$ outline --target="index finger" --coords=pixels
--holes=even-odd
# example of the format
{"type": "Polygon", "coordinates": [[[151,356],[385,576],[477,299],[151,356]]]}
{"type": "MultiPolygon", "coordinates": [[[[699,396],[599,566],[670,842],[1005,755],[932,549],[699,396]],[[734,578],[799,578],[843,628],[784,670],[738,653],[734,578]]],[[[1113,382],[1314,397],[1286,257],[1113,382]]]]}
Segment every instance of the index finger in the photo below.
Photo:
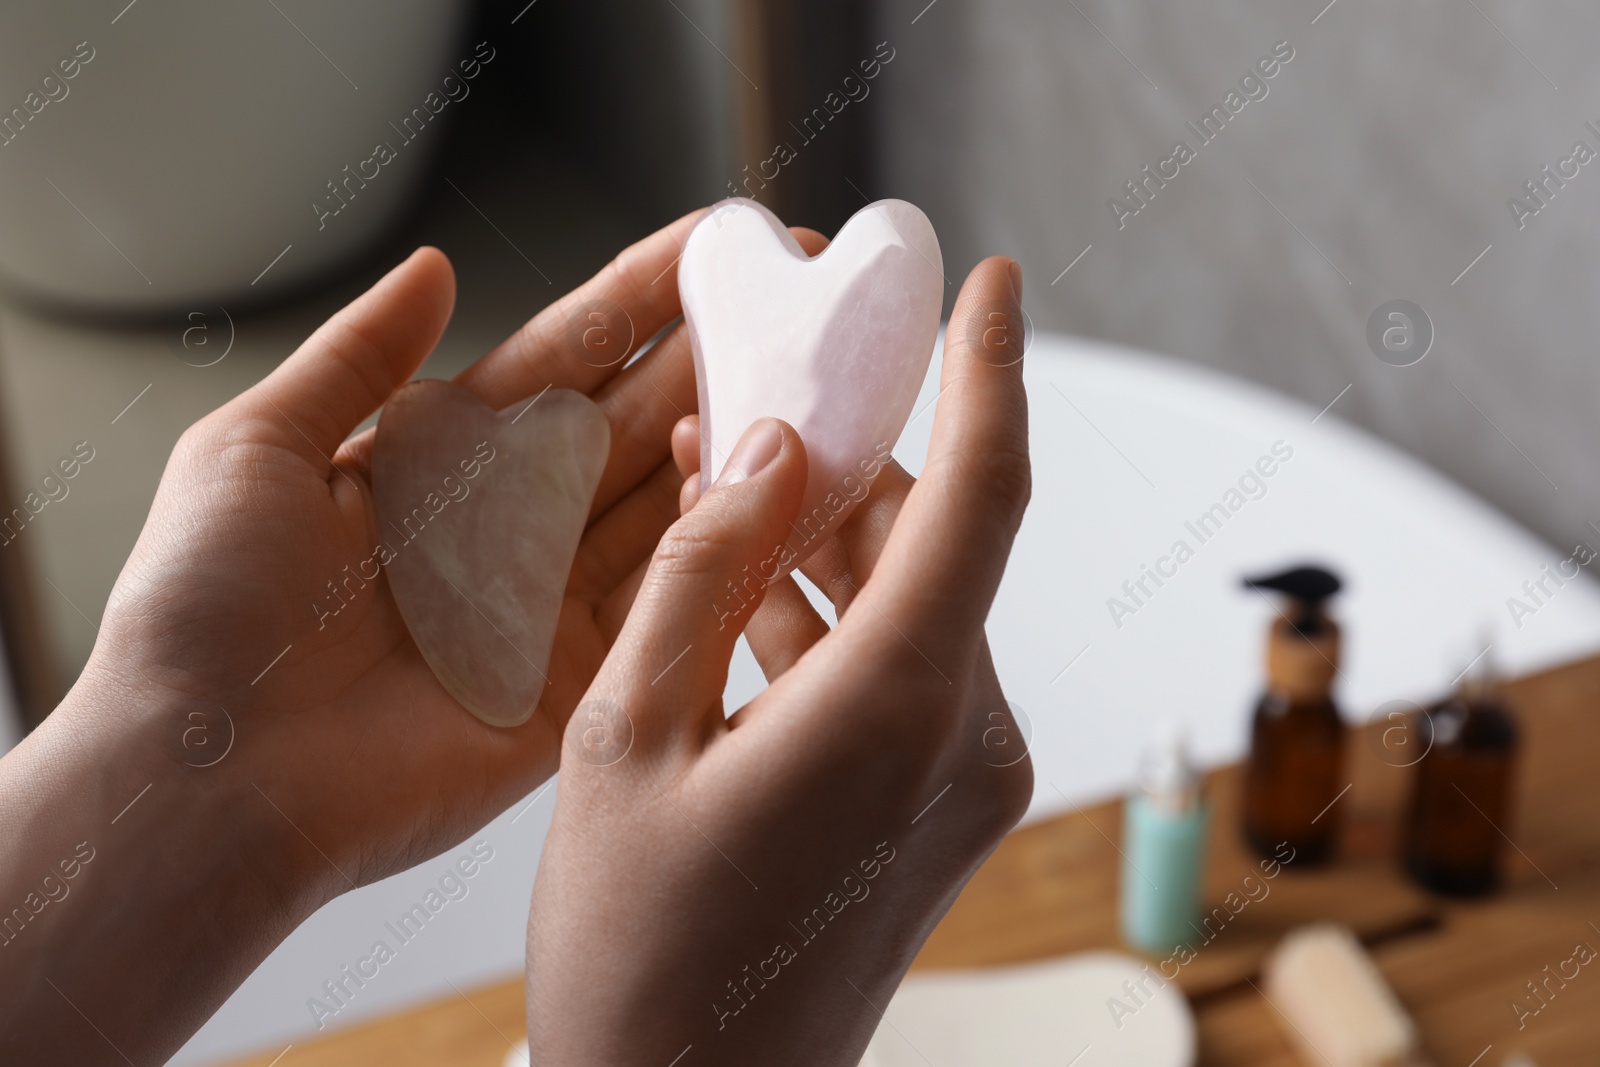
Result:
{"type": "Polygon", "coordinates": [[[861,625],[892,625],[927,658],[940,663],[939,652],[975,648],[1031,491],[1026,399],[1022,371],[1021,274],[1014,261],[996,256],[980,262],[964,283],[946,332],[941,388],[926,466],[908,494],[861,598],[873,604],[875,611],[851,612],[861,625]]]}

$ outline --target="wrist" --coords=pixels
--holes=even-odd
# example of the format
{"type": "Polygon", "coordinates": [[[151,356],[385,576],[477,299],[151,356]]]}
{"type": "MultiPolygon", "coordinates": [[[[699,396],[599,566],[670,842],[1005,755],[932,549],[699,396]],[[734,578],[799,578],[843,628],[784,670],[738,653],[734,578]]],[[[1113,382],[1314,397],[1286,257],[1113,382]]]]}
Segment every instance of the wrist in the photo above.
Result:
{"type": "Polygon", "coordinates": [[[31,1048],[56,1058],[80,1049],[91,1063],[106,1052],[76,1013],[92,1020],[110,1042],[137,1059],[171,1055],[297,923],[333,894],[327,881],[286,860],[292,829],[250,785],[244,761],[235,752],[208,766],[221,748],[205,753],[188,714],[202,705],[150,687],[133,688],[90,668],[57,710],[0,764],[0,803],[10,824],[0,854],[0,970],[21,995],[0,1009],[0,1050],[31,1048]]]}
{"type": "Polygon", "coordinates": [[[163,878],[240,893],[259,910],[298,918],[311,913],[346,887],[330,869],[307,863],[304,840],[255,783],[264,777],[252,764],[250,746],[237,737],[243,715],[212,701],[106,674],[92,663],[55,712],[34,732],[53,752],[52,766],[68,765],[64,776],[82,782],[80,823],[88,833],[95,826],[115,851],[122,838],[163,858],[163,878]]]}

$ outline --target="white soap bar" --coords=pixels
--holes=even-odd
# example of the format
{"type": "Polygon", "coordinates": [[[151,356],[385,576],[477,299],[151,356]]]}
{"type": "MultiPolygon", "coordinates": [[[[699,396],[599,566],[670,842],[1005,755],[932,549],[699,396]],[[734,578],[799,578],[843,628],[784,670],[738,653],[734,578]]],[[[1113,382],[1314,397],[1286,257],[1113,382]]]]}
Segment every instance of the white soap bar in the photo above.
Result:
{"type": "Polygon", "coordinates": [[[1336,925],[1316,925],[1290,932],[1264,965],[1265,995],[1287,1023],[1286,1030],[1292,1041],[1302,1046],[1307,1062],[1340,1067],[1421,1067],[1416,1028],[1368,954],[1348,928],[1336,925]]]}

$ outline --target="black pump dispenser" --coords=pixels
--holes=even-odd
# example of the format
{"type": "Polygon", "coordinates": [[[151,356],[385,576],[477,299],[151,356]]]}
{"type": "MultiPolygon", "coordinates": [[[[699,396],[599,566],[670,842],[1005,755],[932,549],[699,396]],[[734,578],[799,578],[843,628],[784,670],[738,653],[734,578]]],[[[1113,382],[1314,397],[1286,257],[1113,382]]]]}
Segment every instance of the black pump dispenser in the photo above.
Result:
{"type": "Polygon", "coordinates": [[[1305,637],[1312,637],[1324,631],[1327,621],[1321,609],[1323,603],[1344,587],[1341,579],[1331,571],[1315,565],[1306,565],[1293,568],[1274,575],[1244,578],[1243,585],[1247,588],[1280,592],[1288,596],[1293,606],[1290,621],[1296,632],[1305,637]]]}

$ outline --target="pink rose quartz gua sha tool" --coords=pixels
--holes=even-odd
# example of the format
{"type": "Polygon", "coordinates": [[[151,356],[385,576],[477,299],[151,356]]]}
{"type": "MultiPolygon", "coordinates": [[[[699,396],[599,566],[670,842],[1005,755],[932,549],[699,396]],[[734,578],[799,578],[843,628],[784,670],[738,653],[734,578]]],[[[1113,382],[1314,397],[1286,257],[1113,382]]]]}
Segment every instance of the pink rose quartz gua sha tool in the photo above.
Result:
{"type": "Polygon", "coordinates": [[[553,388],[498,413],[465,389],[441,380],[423,380],[406,385],[385,406],[378,425],[372,460],[373,493],[381,543],[373,558],[383,565],[401,615],[430,668],[450,695],[485,723],[514,727],[529,719],[541,695],[568,576],[609,451],[609,426],[604,414],[586,395],[553,388]]]}
{"type": "Polygon", "coordinates": [[[678,268],[679,288],[697,369],[701,438],[701,486],[708,489],[748,425],[764,415],[784,419],[799,432],[809,456],[809,483],[789,541],[769,565],[775,573],[792,569],[833,533],[865,495],[906,424],[926,374],[938,330],[944,283],[941,252],[930,222],[914,204],[883,199],[856,212],[824,251],[812,259],[771,211],[749,199],[734,198],[712,206],[689,234],[678,268]]]}

